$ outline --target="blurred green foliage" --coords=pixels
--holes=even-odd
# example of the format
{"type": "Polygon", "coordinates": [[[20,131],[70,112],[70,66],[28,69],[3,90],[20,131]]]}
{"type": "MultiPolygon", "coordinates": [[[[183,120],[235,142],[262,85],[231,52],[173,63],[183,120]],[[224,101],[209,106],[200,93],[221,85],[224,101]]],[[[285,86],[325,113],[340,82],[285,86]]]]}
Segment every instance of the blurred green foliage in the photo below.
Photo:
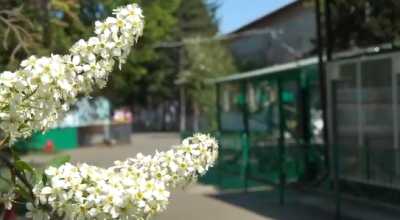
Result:
{"type": "Polygon", "coordinates": [[[394,43],[400,41],[400,1],[396,0],[382,0],[378,1],[374,0],[334,0],[331,5],[332,11],[333,33],[336,33],[332,36],[335,48],[340,50],[355,47],[364,47],[386,43],[394,43]]]}
{"type": "Polygon", "coordinates": [[[210,80],[229,74],[235,73],[236,69],[234,64],[232,55],[223,42],[215,39],[218,33],[218,21],[215,12],[219,5],[206,4],[201,0],[183,1],[178,12],[179,39],[187,42],[183,47],[179,48],[181,50],[179,55],[180,65],[178,80],[179,84],[184,87],[189,111],[193,117],[193,127],[188,129],[198,132],[200,128],[200,116],[208,122],[208,129],[216,129],[216,95],[215,86],[209,83],[210,80]]]}
{"type": "MultiPolygon", "coordinates": [[[[332,33],[331,37],[333,49],[336,51],[341,51],[356,48],[363,48],[376,45],[390,43],[399,46],[400,40],[400,1],[396,0],[328,0],[319,0],[321,4],[321,10],[324,16],[326,14],[324,5],[328,2],[331,10],[331,23],[332,33]]],[[[315,4],[316,0],[304,0],[305,4],[315,4]]],[[[323,28],[326,28],[324,21],[323,28]]]]}
{"type": "MultiPolygon", "coordinates": [[[[151,98],[154,102],[160,102],[163,100],[173,97],[173,90],[171,86],[176,73],[174,59],[171,50],[164,50],[155,46],[159,43],[172,40],[176,26],[177,21],[176,12],[180,4],[181,0],[138,0],[137,3],[142,7],[145,17],[145,27],[143,37],[139,40],[139,44],[133,50],[127,62],[123,67],[121,72],[112,75],[110,79],[110,83],[104,92],[112,101],[116,105],[122,105],[147,104],[151,98]]],[[[130,3],[133,1],[125,0],[105,0],[104,2],[108,10],[115,8],[120,5],[130,3]]]]}
{"type": "MultiPolygon", "coordinates": [[[[181,81],[184,82],[184,86],[187,92],[187,97],[189,101],[194,117],[198,117],[201,115],[206,118],[209,124],[209,129],[213,130],[217,128],[216,111],[217,111],[215,86],[209,82],[212,79],[225,76],[229,74],[235,73],[236,69],[231,55],[221,43],[217,42],[207,42],[209,43],[187,45],[185,48],[187,55],[187,65],[184,71],[179,76],[181,81]]],[[[192,130],[198,131],[199,127],[192,130]]]]}
{"type": "Polygon", "coordinates": [[[15,69],[21,60],[32,54],[43,55],[49,55],[53,53],[64,54],[73,43],[81,38],[88,38],[93,30],[93,23],[110,15],[116,7],[132,3],[138,3],[144,11],[145,19],[145,25],[144,34],[130,55],[126,64],[120,69],[110,76],[109,84],[105,90],[96,92],[100,95],[107,95],[115,106],[154,105],[162,103],[166,100],[177,100],[178,88],[175,84],[176,80],[186,79],[190,102],[206,107],[213,99],[211,92],[201,92],[208,87],[203,81],[234,70],[233,63],[228,52],[222,42],[218,41],[194,45],[190,44],[170,47],[162,46],[166,42],[180,42],[196,38],[210,38],[216,35],[218,30],[217,20],[215,16],[216,5],[209,4],[202,0],[0,0],[1,7],[0,12],[0,70],[15,69]]]}
{"type": "Polygon", "coordinates": [[[51,53],[65,53],[72,43],[80,38],[88,35],[88,28],[84,26],[79,17],[79,0],[39,0],[35,1],[9,0],[0,0],[2,7],[0,11],[0,66],[1,70],[8,69],[15,69],[19,62],[23,59],[32,54],[43,55],[48,55],[51,53]]]}

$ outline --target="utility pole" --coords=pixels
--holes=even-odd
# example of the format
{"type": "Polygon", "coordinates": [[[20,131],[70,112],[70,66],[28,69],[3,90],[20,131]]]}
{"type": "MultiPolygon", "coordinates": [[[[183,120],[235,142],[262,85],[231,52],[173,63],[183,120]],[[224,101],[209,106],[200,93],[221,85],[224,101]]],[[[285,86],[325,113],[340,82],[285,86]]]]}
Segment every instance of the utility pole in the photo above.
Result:
{"type": "MultiPolygon", "coordinates": [[[[186,99],[185,82],[183,82],[179,85],[180,87],[180,130],[181,134],[186,131],[186,99]]],[[[183,72],[184,68],[184,61],[183,63],[184,55],[184,50],[183,46],[180,46],[178,49],[178,74],[180,74],[183,72]]]]}
{"type": "Polygon", "coordinates": [[[327,41],[326,48],[326,57],[328,62],[332,60],[333,46],[333,37],[332,26],[331,7],[331,0],[325,0],[324,8],[325,14],[325,18],[326,36],[327,41]]]}
{"type": "Polygon", "coordinates": [[[320,0],[315,0],[316,27],[317,31],[317,40],[318,62],[318,68],[320,84],[321,104],[323,116],[323,121],[324,125],[323,130],[323,137],[325,145],[324,151],[325,161],[325,166],[329,171],[330,165],[330,150],[328,130],[327,105],[326,99],[327,93],[326,88],[326,71],[324,61],[325,44],[323,35],[322,20],[321,5],[320,0]]]}
{"type": "Polygon", "coordinates": [[[325,14],[324,18],[326,43],[323,36],[322,27],[322,21],[321,5],[320,0],[315,0],[316,6],[316,12],[318,35],[318,45],[319,69],[320,73],[321,95],[321,100],[323,109],[324,131],[324,138],[326,149],[325,154],[328,155],[326,162],[327,168],[333,171],[333,181],[334,187],[336,208],[335,213],[335,217],[337,220],[341,220],[341,200],[340,191],[339,168],[339,159],[338,150],[337,146],[333,146],[329,139],[327,121],[328,123],[327,108],[327,86],[326,75],[327,73],[324,67],[324,49],[326,44],[326,58],[325,62],[327,63],[332,60],[333,46],[332,18],[331,15],[331,0],[324,0],[324,5],[323,5],[325,14]],[[332,158],[332,164],[328,159],[328,158],[332,158]],[[330,169],[330,166],[333,166],[333,169],[330,169]],[[328,156],[332,153],[332,157],[328,156]]]}

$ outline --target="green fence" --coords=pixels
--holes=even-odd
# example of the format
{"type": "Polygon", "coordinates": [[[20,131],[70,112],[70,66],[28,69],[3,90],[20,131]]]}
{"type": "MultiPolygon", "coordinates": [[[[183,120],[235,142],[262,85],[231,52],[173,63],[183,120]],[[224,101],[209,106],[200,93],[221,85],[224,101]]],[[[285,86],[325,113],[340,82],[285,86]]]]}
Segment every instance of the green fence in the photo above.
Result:
{"type": "Polygon", "coordinates": [[[215,180],[216,184],[228,188],[241,188],[246,189],[253,186],[269,184],[280,187],[282,203],[285,187],[296,184],[306,184],[315,181],[322,175],[326,174],[327,170],[325,164],[326,158],[325,147],[322,141],[322,130],[321,126],[322,114],[320,103],[317,68],[315,60],[305,60],[297,63],[259,70],[252,72],[216,80],[217,94],[217,102],[218,138],[220,145],[220,154],[217,167],[211,175],[215,180]],[[236,181],[231,181],[232,177],[236,177],[236,181]]]}

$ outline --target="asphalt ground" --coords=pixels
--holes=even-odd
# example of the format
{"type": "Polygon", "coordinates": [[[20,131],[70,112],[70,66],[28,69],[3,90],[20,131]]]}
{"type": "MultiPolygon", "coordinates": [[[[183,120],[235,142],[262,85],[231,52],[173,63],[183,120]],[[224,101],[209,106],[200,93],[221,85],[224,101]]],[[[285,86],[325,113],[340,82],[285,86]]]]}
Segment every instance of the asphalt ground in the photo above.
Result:
{"type": "MultiPolygon", "coordinates": [[[[335,219],[333,204],[325,199],[301,194],[296,194],[296,199],[288,199],[284,206],[280,205],[276,191],[268,187],[248,192],[244,192],[240,190],[222,191],[210,185],[194,184],[184,189],[178,189],[173,192],[170,204],[168,210],[155,218],[157,220],[308,220],[312,219],[331,220],[335,219]]],[[[175,133],[144,133],[132,135],[131,144],[119,146],[106,146],[86,147],[60,153],[56,154],[67,154],[71,155],[73,163],[87,163],[98,166],[105,167],[112,165],[114,160],[123,160],[138,153],[151,154],[157,150],[160,151],[169,149],[172,146],[180,143],[179,135],[175,133]]],[[[31,154],[24,157],[25,160],[38,164],[44,164],[58,155],[31,154]]],[[[342,217],[342,220],[366,219],[365,217],[353,218],[348,218],[342,217]]],[[[373,219],[387,219],[381,216],[373,219]]],[[[359,213],[366,213],[361,210],[359,213]]]]}

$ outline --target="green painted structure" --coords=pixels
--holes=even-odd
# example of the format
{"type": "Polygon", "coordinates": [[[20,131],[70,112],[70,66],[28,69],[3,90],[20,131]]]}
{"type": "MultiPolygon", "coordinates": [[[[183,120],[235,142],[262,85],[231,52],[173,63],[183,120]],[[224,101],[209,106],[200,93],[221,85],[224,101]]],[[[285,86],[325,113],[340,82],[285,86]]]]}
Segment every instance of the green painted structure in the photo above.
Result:
{"type": "Polygon", "coordinates": [[[67,127],[63,128],[55,128],[51,129],[44,133],[39,132],[35,133],[32,137],[17,144],[20,149],[27,150],[43,150],[48,141],[52,142],[54,146],[54,150],[69,150],[74,149],[78,147],[78,129],[75,127],[67,127]]]}
{"type": "Polygon", "coordinates": [[[280,190],[280,202],[284,202],[284,188],[289,185],[313,182],[327,173],[325,146],[322,139],[322,111],[321,106],[318,67],[318,61],[315,57],[281,65],[274,66],[250,72],[237,74],[211,81],[217,86],[217,102],[218,138],[220,145],[220,155],[216,171],[215,178],[219,179],[218,184],[229,188],[229,184],[224,183],[225,175],[233,175],[241,179],[242,186],[245,190],[255,182],[272,184],[278,186],[280,190]]]}

